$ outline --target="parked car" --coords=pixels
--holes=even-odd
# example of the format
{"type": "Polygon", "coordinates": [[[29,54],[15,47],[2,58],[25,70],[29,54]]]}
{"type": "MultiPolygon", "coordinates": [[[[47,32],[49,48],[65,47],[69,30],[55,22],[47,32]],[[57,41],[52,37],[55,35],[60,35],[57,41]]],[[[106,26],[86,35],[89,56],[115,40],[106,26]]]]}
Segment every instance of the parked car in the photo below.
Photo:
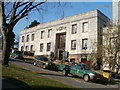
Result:
{"type": "Polygon", "coordinates": [[[93,80],[91,81],[100,80],[102,77],[102,75],[98,73],[92,71],[88,69],[86,65],[78,63],[73,63],[71,66],[63,64],[60,65],[59,70],[63,71],[63,72],[66,77],[69,73],[70,74],[74,76],[78,76],[83,78],[85,80],[83,81],[89,82],[87,81],[93,80]]]}
{"type": "Polygon", "coordinates": [[[46,57],[40,56],[35,56],[34,61],[33,65],[34,64],[35,67],[37,65],[45,69],[46,68],[51,69],[55,69],[56,68],[55,64],[51,62],[51,60],[46,57]]]}
{"type": "Polygon", "coordinates": [[[10,56],[10,57],[17,58],[23,58],[23,56],[22,52],[14,49],[12,49],[10,56]]]}

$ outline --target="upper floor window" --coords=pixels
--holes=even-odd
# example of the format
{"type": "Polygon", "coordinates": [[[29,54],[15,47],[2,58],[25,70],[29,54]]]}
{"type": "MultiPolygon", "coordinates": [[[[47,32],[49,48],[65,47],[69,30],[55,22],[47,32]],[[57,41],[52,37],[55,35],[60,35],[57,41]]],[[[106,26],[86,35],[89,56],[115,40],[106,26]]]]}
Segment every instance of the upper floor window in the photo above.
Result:
{"type": "Polygon", "coordinates": [[[40,52],[43,52],[43,43],[41,43],[40,46],[40,52]]]}
{"type": "Polygon", "coordinates": [[[72,34],[78,33],[77,32],[77,24],[73,24],[72,27],[72,34]]]}
{"type": "Polygon", "coordinates": [[[42,31],[41,32],[41,39],[43,39],[45,35],[43,34],[46,32],[42,31]]]}
{"type": "Polygon", "coordinates": [[[34,41],[34,34],[32,34],[31,37],[31,41],[34,41]]]}
{"type": "Polygon", "coordinates": [[[50,51],[51,47],[51,43],[47,43],[47,51],[50,51]]]}
{"type": "Polygon", "coordinates": [[[49,29],[48,32],[48,38],[50,38],[52,34],[52,29],[49,29]]]}
{"type": "Polygon", "coordinates": [[[22,42],[24,42],[24,36],[22,36],[22,42]]]}
{"type": "Polygon", "coordinates": [[[27,42],[29,41],[29,35],[27,35],[26,43],[27,42]]]}
{"type": "Polygon", "coordinates": [[[76,48],[76,40],[71,40],[71,50],[75,50],[76,48]]]}
{"type": "Polygon", "coordinates": [[[88,32],[88,22],[84,22],[83,25],[83,32],[88,32]]]}
{"type": "Polygon", "coordinates": [[[82,39],[82,49],[87,49],[88,47],[88,39],[82,39]]]}

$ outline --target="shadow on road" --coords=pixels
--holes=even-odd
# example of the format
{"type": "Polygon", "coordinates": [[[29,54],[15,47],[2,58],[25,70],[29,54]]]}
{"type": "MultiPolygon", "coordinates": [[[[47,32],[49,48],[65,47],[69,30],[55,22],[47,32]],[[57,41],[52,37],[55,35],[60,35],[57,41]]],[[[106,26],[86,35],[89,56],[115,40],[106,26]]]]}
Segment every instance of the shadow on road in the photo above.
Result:
{"type": "Polygon", "coordinates": [[[33,64],[33,59],[27,60],[29,59],[21,59],[23,60],[18,59],[14,59],[10,58],[9,60],[15,62],[22,62],[26,63],[33,64]]]}

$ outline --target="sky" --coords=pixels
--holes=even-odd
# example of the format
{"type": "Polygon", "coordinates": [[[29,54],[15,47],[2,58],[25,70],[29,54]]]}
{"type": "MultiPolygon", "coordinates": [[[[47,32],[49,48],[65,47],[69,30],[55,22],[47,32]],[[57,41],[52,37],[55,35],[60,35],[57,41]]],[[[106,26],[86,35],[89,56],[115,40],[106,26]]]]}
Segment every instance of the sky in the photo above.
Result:
{"type": "Polygon", "coordinates": [[[40,6],[45,10],[43,10],[38,13],[38,11],[34,11],[32,12],[26,17],[19,21],[15,27],[14,28],[14,33],[17,35],[19,35],[21,30],[24,30],[25,28],[25,27],[29,26],[32,21],[36,20],[42,24],[43,23],[58,19],[63,18],[69,16],[75,15],[81,13],[90,11],[98,9],[99,10],[104,14],[110,18],[112,21],[112,2],[68,2],[66,3],[62,3],[63,6],[62,7],[58,6],[54,6],[56,5],[53,3],[47,3],[46,5],[40,6]]]}

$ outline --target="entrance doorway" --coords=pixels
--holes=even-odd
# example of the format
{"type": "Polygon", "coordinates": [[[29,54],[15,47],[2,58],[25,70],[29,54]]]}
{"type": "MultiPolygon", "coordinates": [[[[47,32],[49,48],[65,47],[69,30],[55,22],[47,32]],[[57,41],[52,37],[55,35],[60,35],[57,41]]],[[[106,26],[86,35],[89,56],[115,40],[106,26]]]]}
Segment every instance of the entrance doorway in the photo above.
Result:
{"type": "Polygon", "coordinates": [[[66,33],[59,33],[61,34],[56,34],[56,48],[55,46],[56,50],[56,56],[58,60],[62,60],[63,54],[65,50],[66,37],[66,33]]]}

